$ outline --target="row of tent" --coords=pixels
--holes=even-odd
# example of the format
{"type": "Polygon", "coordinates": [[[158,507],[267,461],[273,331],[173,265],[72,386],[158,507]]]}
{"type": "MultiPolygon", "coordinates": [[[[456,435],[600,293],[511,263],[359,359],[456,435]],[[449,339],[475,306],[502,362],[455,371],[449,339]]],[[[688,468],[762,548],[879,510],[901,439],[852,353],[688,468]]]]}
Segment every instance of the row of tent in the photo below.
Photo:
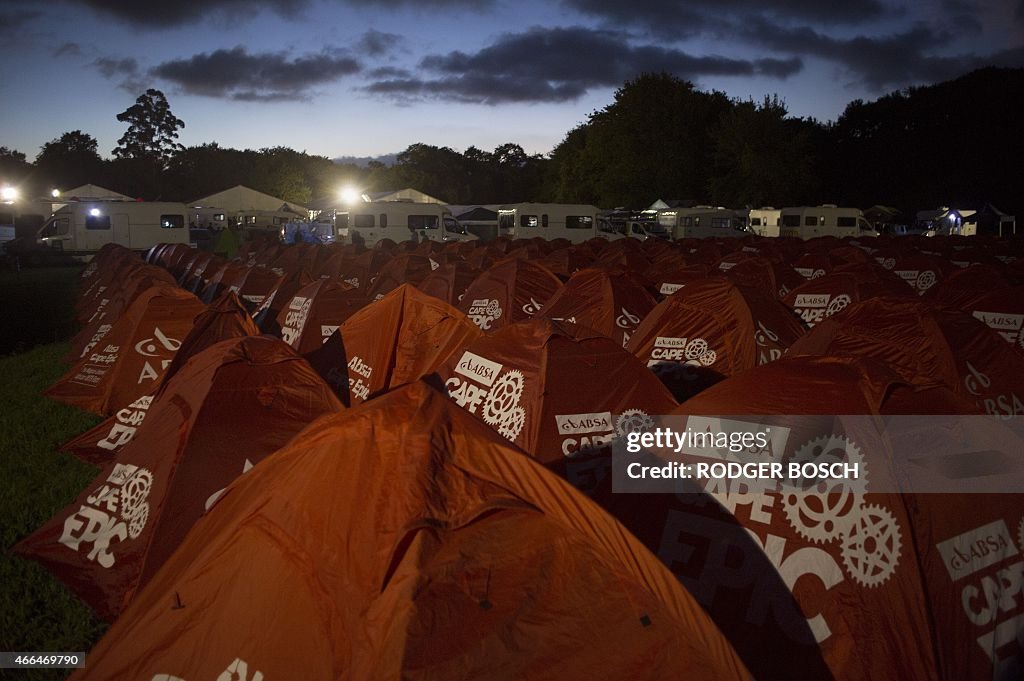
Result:
{"type": "Polygon", "coordinates": [[[1019,641],[1024,634],[1024,503],[1018,495],[901,495],[864,488],[843,508],[775,493],[710,490],[689,495],[612,493],[609,452],[616,439],[651,426],[654,415],[823,415],[790,438],[789,449],[858,449],[834,414],[1023,414],[1024,351],[1004,318],[1021,315],[1022,260],[1009,241],[928,240],[929,254],[912,240],[864,243],[743,239],[728,243],[590,242],[578,246],[534,241],[479,245],[389,244],[367,251],[345,246],[255,244],[232,263],[179,246],[157,247],[144,261],[125,249],[107,248],[84,272],[69,371],[47,394],[108,418],[63,448],[103,470],[75,501],[15,548],[45,566],[113,625],[76,678],[313,678],[1012,678],[1021,668],[1019,641]],[[952,568],[942,548],[954,543],[971,568],[952,568]],[[820,320],[800,313],[827,298],[820,320]],[[995,542],[979,558],[972,537],[995,542]]]}

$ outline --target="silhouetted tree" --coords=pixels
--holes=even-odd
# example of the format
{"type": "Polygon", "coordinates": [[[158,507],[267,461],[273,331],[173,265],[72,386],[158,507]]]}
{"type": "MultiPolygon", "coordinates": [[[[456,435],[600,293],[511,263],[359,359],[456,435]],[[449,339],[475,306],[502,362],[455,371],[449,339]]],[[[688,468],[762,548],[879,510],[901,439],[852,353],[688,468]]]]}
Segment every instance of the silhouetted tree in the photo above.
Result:
{"type": "Polygon", "coordinates": [[[128,123],[128,130],[118,141],[118,147],[113,150],[114,157],[121,159],[147,159],[163,169],[175,155],[185,147],[176,142],[179,130],[185,127],[185,123],[176,117],[172,112],[164,94],[160,91],[151,88],[137,98],[136,103],[117,116],[118,121],[128,123]]]}
{"type": "Polygon", "coordinates": [[[98,142],[94,137],[79,130],[64,133],[59,137],[43,145],[35,160],[35,165],[44,181],[58,188],[68,188],[91,182],[100,182],[104,171],[104,162],[98,153],[98,142]]]}

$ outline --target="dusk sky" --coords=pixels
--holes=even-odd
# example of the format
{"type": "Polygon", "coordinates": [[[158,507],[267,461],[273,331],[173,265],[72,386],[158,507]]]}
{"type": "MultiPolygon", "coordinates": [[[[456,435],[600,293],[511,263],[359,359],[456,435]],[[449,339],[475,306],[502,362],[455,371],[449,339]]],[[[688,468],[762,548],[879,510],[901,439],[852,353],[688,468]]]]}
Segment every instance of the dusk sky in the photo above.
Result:
{"type": "Polygon", "coordinates": [[[1024,0],[929,0],[915,3],[886,0],[686,0],[516,0],[52,0],[48,2],[0,0],[0,144],[35,158],[42,144],[76,128],[97,137],[101,155],[108,157],[126,127],[115,118],[149,86],[164,91],[175,114],[187,123],[178,140],[188,146],[212,142],[239,149],[285,146],[323,156],[371,156],[400,151],[416,141],[463,151],[472,144],[487,151],[504,142],[520,143],[528,153],[547,153],[592,111],[608,105],[616,88],[643,71],[665,71],[740,99],[778,93],[792,114],[833,121],[853,98],[869,100],[896,89],[946,80],[986,65],[1024,67],[1024,0]]]}

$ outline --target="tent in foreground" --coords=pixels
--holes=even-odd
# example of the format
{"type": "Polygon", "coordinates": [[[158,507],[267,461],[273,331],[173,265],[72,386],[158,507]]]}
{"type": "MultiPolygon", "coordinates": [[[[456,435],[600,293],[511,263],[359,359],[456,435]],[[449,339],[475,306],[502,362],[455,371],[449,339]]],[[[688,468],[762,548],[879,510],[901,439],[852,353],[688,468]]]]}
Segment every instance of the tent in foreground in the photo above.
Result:
{"type": "Polygon", "coordinates": [[[411,678],[504,680],[743,679],[750,677],[724,637],[674,577],[621,526],[572,489],[424,383],[402,388],[349,412],[321,419],[279,452],[236,481],[94,649],[74,681],[109,679],[210,679],[236,677],[314,681],[411,678]]]}
{"type": "Polygon", "coordinates": [[[287,442],[317,416],[343,408],[320,377],[281,340],[264,336],[251,336],[224,341],[195,356],[165,385],[132,441],[124,446],[77,499],[17,546],[15,550],[40,562],[102,617],[114,618],[171,554],[195,522],[227,484],[287,442]]]}

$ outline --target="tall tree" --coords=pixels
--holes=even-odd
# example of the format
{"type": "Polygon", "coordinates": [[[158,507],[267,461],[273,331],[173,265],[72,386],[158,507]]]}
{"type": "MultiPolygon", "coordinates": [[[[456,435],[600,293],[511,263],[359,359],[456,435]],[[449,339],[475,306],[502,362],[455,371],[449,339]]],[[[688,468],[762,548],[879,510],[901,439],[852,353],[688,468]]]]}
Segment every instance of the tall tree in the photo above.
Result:
{"type": "Polygon", "coordinates": [[[118,159],[147,159],[162,168],[166,167],[176,153],[185,148],[176,141],[178,137],[178,130],[185,127],[185,123],[173,114],[165,96],[161,91],[151,88],[137,98],[136,103],[117,116],[118,121],[128,123],[128,131],[118,140],[118,147],[112,151],[118,159]]]}
{"type": "Polygon", "coordinates": [[[93,137],[79,129],[65,133],[43,145],[35,160],[35,166],[46,182],[58,188],[68,188],[92,182],[99,182],[104,171],[102,159],[98,153],[98,141],[93,137]]]}

